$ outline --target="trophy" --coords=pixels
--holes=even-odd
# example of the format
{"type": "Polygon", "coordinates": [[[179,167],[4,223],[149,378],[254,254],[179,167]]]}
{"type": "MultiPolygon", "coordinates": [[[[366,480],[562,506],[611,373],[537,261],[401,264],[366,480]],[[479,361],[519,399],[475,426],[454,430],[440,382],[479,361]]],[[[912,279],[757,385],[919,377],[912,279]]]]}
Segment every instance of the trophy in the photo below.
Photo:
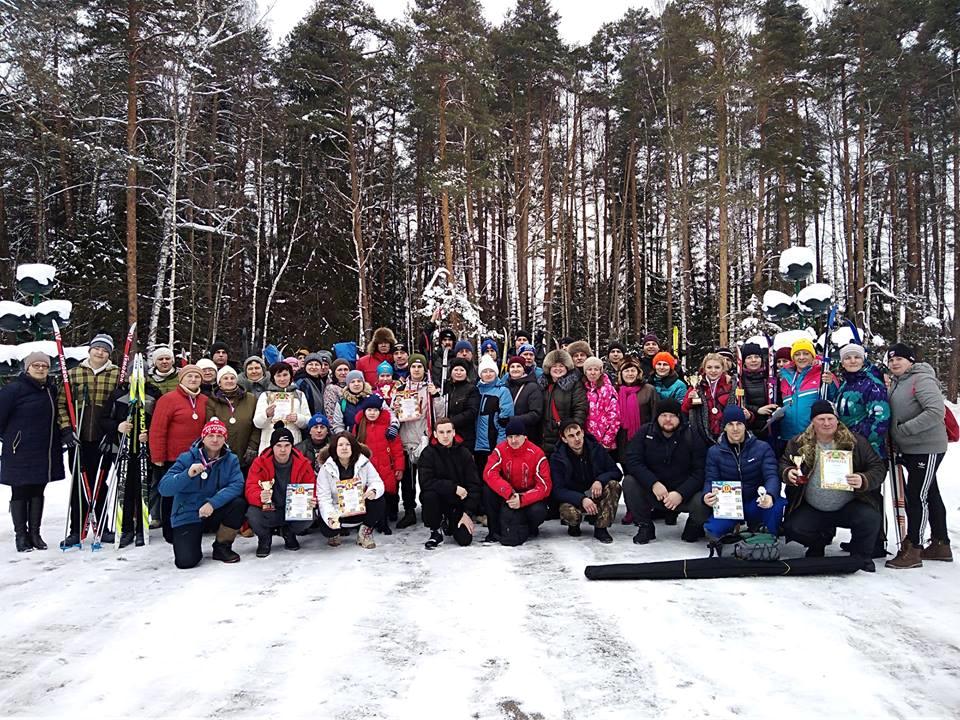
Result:
{"type": "Polygon", "coordinates": [[[693,373],[688,375],[686,379],[689,386],[694,389],[694,393],[691,398],[691,404],[697,406],[702,405],[702,399],[700,396],[698,389],[700,383],[702,379],[700,375],[696,373],[693,373]]]}
{"type": "Polygon", "coordinates": [[[258,485],[262,491],[266,490],[271,492],[271,499],[266,502],[262,503],[262,512],[271,512],[275,510],[275,507],[272,501],[272,490],[275,483],[275,479],[271,479],[266,481],[258,481],[258,485]]]}
{"type": "Polygon", "coordinates": [[[790,455],[791,459],[795,465],[798,473],[795,480],[796,484],[801,485],[808,483],[808,478],[803,474],[801,466],[803,459],[803,455],[790,455]]]}

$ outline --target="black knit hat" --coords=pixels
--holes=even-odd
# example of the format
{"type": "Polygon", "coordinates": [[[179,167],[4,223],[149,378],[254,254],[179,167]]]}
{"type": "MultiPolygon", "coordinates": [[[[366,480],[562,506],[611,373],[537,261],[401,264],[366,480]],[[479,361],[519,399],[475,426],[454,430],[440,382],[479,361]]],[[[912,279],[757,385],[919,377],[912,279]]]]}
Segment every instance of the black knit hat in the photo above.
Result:
{"type": "Polygon", "coordinates": [[[450,368],[451,370],[457,367],[461,367],[469,373],[471,366],[471,362],[463,358],[456,358],[450,362],[450,368]]]}
{"type": "Polygon", "coordinates": [[[894,357],[898,357],[906,359],[912,363],[916,363],[916,354],[914,348],[902,343],[896,343],[891,345],[887,353],[887,361],[894,357]]]}
{"type": "Polygon", "coordinates": [[[680,403],[671,398],[660,399],[657,405],[656,414],[657,417],[663,414],[674,414],[677,418],[682,419],[682,409],[680,403]]]}
{"type": "Polygon", "coordinates": [[[221,350],[226,352],[229,356],[229,349],[226,343],[222,341],[216,341],[211,344],[209,351],[210,356],[221,350]]]}
{"type": "Polygon", "coordinates": [[[614,349],[619,349],[622,353],[626,354],[627,350],[626,346],[622,343],[618,341],[613,341],[609,343],[607,353],[609,356],[610,351],[614,349]]]}
{"type": "Polygon", "coordinates": [[[816,417],[820,415],[827,414],[837,416],[837,413],[834,405],[830,401],[821,399],[814,402],[811,408],[810,417],[811,421],[816,417]]]}
{"type": "Polygon", "coordinates": [[[767,353],[761,347],[759,344],[753,343],[744,343],[740,349],[740,356],[745,359],[752,355],[757,355],[766,361],[767,353]]]}
{"type": "Polygon", "coordinates": [[[290,444],[294,444],[294,437],[291,431],[287,428],[281,425],[281,426],[273,431],[270,438],[270,446],[272,447],[281,442],[289,442],[290,444]]]}

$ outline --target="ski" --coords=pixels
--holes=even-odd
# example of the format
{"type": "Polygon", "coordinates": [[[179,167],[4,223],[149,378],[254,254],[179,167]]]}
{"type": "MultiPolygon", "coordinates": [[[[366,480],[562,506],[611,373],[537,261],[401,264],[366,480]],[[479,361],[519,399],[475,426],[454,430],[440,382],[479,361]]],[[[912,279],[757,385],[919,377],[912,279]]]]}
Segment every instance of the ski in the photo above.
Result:
{"type": "Polygon", "coordinates": [[[130,448],[133,436],[136,431],[134,416],[136,401],[136,380],[138,369],[139,355],[134,361],[130,379],[128,395],[128,409],[126,421],[134,425],[128,433],[121,436],[117,462],[118,467],[117,478],[117,490],[115,500],[115,547],[119,549],[124,520],[124,502],[129,471],[131,453],[130,448]]]}
{"type": "Polygon", "coordinates": [[[147,433],[145,378],[144,361],[142,355],[138,354],[137,359],[136,391],[138,404],[138,415],[139,421],[137,429],[138,434],[137,441],[138,448],[137,461],[140,483],[141,498],[140,507],[140,518],[144,544],[148,545],[150,540],[149,484],[149,472],[150,466],[148,444],[139,442],[139,433],[147,433]]]}
{"type": "Polygon", "coordinates": [[[126,339],[118,377],[118,388],[126,380],[128,367],[130,350],[137,326],[137,322],[134,322],[129,328],[126,339]]]}
{"type": "MultiPolygon", "coordinates": [[[[63,389],[70,425],[75,438],[79,438],[79,427],[68,373],[60,328],[56,320],[51,320],[61,373],[63,389]]],[[[86,472],[79,460],[79,448],[75,449],[74,460],[75,471],[73,480],[78,483],[78,497],[80,493],[80,482],[88,500],[92,498],[89,480],[86,472]],[[79,472],[80,478],[75,477],[79,472]]],[[[64,551],[72,547],[81,547],[86,527],[80,529],[80,542],[77,546],[61,547],[64,551]]],[[[68,505],[67,522],[69,522],[71,511],[68,505]]],[[[68,530],[65,537],[69,534],[68,530]]]]}

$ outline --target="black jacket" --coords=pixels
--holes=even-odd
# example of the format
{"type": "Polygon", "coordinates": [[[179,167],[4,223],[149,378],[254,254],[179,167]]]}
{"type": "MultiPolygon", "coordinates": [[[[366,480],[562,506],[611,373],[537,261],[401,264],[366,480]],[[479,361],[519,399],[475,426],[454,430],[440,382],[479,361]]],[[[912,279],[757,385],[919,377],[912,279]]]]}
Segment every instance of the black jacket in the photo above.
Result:
{"type": "Polygon", "coordinates": [[[0,459],[0,483],[12,486],[32,484],[41,484],[65,478],[58,407],[58,388],[51,374],[43,384],[22,373],[0,390],[0,439],[2,443],[2,455],[0,459]]]}
{"type": "Polygon", "coordinates": [[[658,481],[672,491],[678,492],[686,501],[703,489],[706,448],[684,420],[669,438],[664,436],[657,422],[653,421],[637,432],[628,445],[625,471],[648,489],[652,489],[653,484],[658,481]]]}
{"type": "Polygon", "coordinates": [[[459,501],[455,491],[458,485],[466,489],[468,494],[462,505],[464,511],[472,515],[479,512],[482,502],[482,487],[478,471],[472,455],[464,443],[455,441],[452,446],[448,448],[441,445],[435,439],[421,451],[417,466],[417,475],[421,492],[436,492],[444,503],[453,505],[459,501]]]}
{"type": "Polygon", "coordinates": [[[539,444],[541,436],[541,427],[543,412],[543,392],[534,373],[530,372],[518,379],[508,378],[506,386],[511,395],[514,405],[514,416],[524,421],[527,428],[527,437],[535,444],[539,444]]]}
{"type": "Polygon", "coordinates": [[[772,403],[769,378],[766,370],[762,370],[753,372],[744,370],[740,377],[741,386],[744,390],[744,408],[750,412],[753,416],[748,426],[757,436],[763,438],[767,436],[766,422],[770,416],[758,415],[757,410],[761,407],[772,403]]]}
{"type": "Polygon", "coordinates": [[[579,372],[569,372],[556,382],[551,382],[551,378],[546,373],[539,381],[544,394],[542,429],[542,446],[545,454],[549,457],[558,441],[560,423],[571,418],[585,428],[589,408],[585,387],[580,380],[581,376],[579,372]]]}
{"type": "Polygon", "coordinates": [[[467,448],[475,447],[476,438],[476,421],[478,416],[480,403],[480,395],[476,385],[467,380],[460,382],[447,381],[445,388],[448,401],[447,415],[453,422],[457,433],[467,448]]]}
{"type": "Polygon", "coordinates": [[[611,480],[619,481],[622,477],[622,473],[609,454],[591,435],[587,434],[585,438],[584,454],[589,465],[589,482],[583,484],[574,469],[575,455],[565,442],[559,442],[549,459],[553,487],[550,497],[557,503],[565,502],[573,505],[579,509],[593,482],[598,481],[605,487],[611,480]]]}

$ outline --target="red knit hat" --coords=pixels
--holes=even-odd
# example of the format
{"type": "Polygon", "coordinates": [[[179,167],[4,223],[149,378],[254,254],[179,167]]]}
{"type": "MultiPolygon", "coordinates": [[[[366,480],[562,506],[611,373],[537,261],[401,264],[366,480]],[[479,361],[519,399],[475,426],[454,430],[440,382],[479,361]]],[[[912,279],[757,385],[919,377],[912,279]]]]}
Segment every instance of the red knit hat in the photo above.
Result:
{"type": "Polygon", "coordinates": [[[791,360],[791,346],[786,346],[780,348],[776,350],[775,355],[775,360],[791,360]]]}
{"type": "Polygon", "coordinates": [[[677,360],[668,352],[660,352],[652,357],[652,363],[654,367],[660,362],[666,362],[670,367],[672,371],[675,368],[677,360]]]}
{"type": "Polygon", "coordinates": [[[224,423],[214,416],[213,418],[204,425],[201,434],[201,439],[212,434],[217,434],[225,437],[229,434],[227,428],[224,423]]]}

